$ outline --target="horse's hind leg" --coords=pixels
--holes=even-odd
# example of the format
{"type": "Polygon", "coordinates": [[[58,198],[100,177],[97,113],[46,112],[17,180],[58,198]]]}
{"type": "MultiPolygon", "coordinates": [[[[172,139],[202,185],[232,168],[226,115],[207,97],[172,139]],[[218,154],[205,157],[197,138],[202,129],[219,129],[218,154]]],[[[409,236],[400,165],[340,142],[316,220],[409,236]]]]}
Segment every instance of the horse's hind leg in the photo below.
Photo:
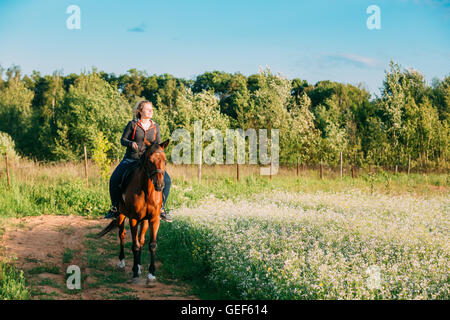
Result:
{"type": "Polygon", "coordinates": [[[125,229],[125,215],[121,214],[120,213],[118,220],[119,232],[120,244],[120,248],[119,261],[117,265],[119,269],[124,270],[125,268],[125,261],[124,248],[126,232],[125,229]]]}

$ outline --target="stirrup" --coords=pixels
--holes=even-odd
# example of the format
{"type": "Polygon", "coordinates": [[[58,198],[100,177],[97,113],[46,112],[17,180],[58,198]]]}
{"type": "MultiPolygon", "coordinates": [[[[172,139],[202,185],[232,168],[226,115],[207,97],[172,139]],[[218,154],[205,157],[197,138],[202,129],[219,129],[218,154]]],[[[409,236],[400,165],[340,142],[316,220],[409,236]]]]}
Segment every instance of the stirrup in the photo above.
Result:
{"type": "Polygon", "coordinates": [[[104,218],[107,219],[115,219],[117,218],[119,214],[117,208],[118,207],[112,206],[105,216],[104,218]]]}

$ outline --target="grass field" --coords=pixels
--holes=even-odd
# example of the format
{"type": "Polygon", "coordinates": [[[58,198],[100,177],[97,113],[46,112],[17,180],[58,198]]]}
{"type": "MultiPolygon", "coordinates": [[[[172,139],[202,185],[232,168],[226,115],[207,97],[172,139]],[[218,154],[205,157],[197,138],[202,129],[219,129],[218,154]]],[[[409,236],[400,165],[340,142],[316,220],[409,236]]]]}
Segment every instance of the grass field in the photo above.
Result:
{"type": "MultiPolygon", "coordinates": [[[[354,180],[346,174],[342,180],[334,173],[327,173],[322,181],[316,171],[302,171],[298,178],[294,169],[283,168],[271,179],[257,175],[257,167],[245,166],[241,168],[239,183],[235,178],[235,166],[203,167],[202,182],[198,184],[195,166],[170,166],[168,170],[173,182],[168,206],[173,210],[174,220],[172,224],[163,223],[160,229],[157,257],[162,263],[161,272],[169,278],[176,278],[192,285],[195,294],[202,298],[275,299],[449,299],[448,263],[449,259],[449,197],[450,184],[448,174],[369,174],[360,172],[354,180]]],[[[108,184],[101,179],[94,166],[89,169],[89,189],[84,179],[84,167],[79,164],[38,165],[31,162],[22,161],[11,168],[12,187],[8,188],[5,176],[0,177],[0,234],[12,218],[46,215],[73,215],[95,218],[101,217],[109,205],[108,184]]],[[[36,297],[36,291],[12,260],[3,255],[0,266],[0,299],[24,299],[36,297]]],[[[88,253],[73,252],[70,248],[62,253],[62,258],[67,264],[74,256],[88,253]]],[[[108,247],[107,257],[117,255],[117,247],[108,247]]],[[[106,297],[121,298],[107,291],[106,297]]],[[[136,297],[131,293],[124,293],[123,296],[136,297]]]]}

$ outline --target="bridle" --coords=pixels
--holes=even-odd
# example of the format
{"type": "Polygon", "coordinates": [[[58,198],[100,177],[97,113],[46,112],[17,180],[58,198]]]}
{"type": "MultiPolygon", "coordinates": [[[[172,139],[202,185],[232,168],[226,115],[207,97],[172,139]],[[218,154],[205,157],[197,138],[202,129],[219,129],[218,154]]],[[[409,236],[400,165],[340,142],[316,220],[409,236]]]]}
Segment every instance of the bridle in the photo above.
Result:
{"type": "Polygon", "coordinates": [[[149,178],[153,177],[155,174],[160,173],[164,174],[165,172],[166,171],[161,169],[158,169],[154,170],[150,175],[149,173],[149,178]]]}
{"type": "MultiPolygon", "coordinates": [[[[152,178],[155,174],[160,173],[164,174],[165,172],[165,170],[159,169],[157,168],[149,174],[147,175],[149,179],[153,179],[152,178]]],[[[157,153],[164,153],[161,151],[156,151],[152,154],[157,153]]]]}

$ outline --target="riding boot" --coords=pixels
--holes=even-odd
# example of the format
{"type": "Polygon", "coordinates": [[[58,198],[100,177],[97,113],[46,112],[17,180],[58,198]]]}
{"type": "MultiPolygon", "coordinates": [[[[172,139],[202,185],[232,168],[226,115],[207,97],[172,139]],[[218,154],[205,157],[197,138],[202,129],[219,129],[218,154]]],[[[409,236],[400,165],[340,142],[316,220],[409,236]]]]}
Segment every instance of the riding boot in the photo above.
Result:
{"type": "Polygon", "coordinates": [[[172,218],[169,211],[164,208],[161,208],[160,215],[160,219],[165,221],[168,222],[172,222],[172,218]]]}
{"type": "Polygon", "coordinates": [[[171,181],[170,177],[166,171],[164,175],[164,183],[165,185],[162,193],[163,195],[163,203],[161,208],[160,215],[161,220],[163,220],[167,222],[172,222],[172,218],[168,210],[165,209],[166,202],[169,195],[169,193],[171,185],[171,181]]]}

